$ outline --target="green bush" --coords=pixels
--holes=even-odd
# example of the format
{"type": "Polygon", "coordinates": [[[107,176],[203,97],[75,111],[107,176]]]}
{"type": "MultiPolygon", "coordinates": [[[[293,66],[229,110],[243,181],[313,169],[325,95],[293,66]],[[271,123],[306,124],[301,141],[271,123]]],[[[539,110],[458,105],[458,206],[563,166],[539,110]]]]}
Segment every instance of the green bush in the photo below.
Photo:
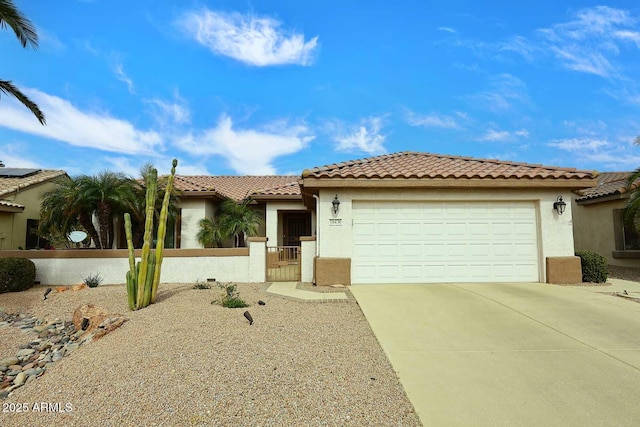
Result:
{"type": "Polygon", "coordinates": [[[36,269],[35,265],[31,260],[24,258],[0,258],[0,293],[24,291],[32,287],[35,281],[36,269]]]}
{"type": "Polygon", "coordinates": [[[197,282],[193,285],[193,289],[204,290],[211,289],[211,285],[209,283],[201,281],[195,281],[197,282]]]}
{"type": "Polygon", "coordinates": [[[219,284],[218,286],[225,291],[222,299],[218,301],[216,300],[212,301],[212,304],[218,303],[224,307],[229,308],[239,308],[250,307],[245,301],[241,299],[237,290],[237,285],[233,284],[219,284]]]}
{"type": "Polygon", "coordinates": [[[575,254],[581,258],[582,276],[583,282],[604,283],[608,277],[608,264],[605,257],[591,251],[579,251],[575,254]]]}

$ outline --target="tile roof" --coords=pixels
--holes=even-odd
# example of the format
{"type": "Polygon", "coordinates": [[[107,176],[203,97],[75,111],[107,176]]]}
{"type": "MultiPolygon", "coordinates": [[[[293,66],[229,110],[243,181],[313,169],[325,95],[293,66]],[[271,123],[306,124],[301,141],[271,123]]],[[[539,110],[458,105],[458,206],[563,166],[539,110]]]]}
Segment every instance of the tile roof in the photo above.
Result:
{"type": "Polygon", "coordinates": [[[270,188],[264,189],[254,193],[257,196],[296,196],[301,195],[301,191],[300,186],[298,182],[298,177],[294,177],[295,181],[287,183],[281,186],[270,188]]]}
{"type": "MultiPolygon", "coordinates": [[[[295,189],[286,187],[289,185],[295,183],[297,187],[298,176],[288,175],[280,176],[193,176],[176,175],[174,183],[175,188],[187,196],[193,196],[199,193],[215,193],[221,197],[227,197],[239,201],[252,194],[270,194],[263,191],[273,190],[273,194],[276,195],[280,192],[284,195],[289,194],[288,191],[295,191],[295,189]]],[[[300,194],[299,187],[296,194],[300,194]]]]}
{"type": "Polygon", "coordinates": [[[0,197],[14,193],[19,190],[21,190],[31,186],[45,182],[61,176],[65,176],[66,172],[62,170],[41,170],[29,176],[19,177],[0,177],[0,197]]]}
{"type": "MultiPolygon", "coordinates": [[[[628,179],[632,174],[632,172],[602,172],[597,177],[598,182],[596,186],[576,191],[579,196],[575,201],[581,201],[619,194],[623,194],[627,192],[628,179]]],[[[631,188],[637,188],[640,184],[640,179],[635,181],[631,188]]]]}
{"type": "Polygon", "coordinates": [[[0,211],[2,207],[17,209],[22,209],[22,211],[25,207],[25,206],[8,200],[4,200],[0,199],[0,211]]]}
{"type": "Polygon", "coordinates": [[[585,178],[589,179],[595,177],[595,172],[578,170],[571,168],[563,168],[488,159],[484,159],[417,152],[401,152],[308,169],[303,172],[303,178],[442,178],[446,179],[471,178],[487,178],[491,179],[502,178],[543,178],[562,179],[585,178]]]}

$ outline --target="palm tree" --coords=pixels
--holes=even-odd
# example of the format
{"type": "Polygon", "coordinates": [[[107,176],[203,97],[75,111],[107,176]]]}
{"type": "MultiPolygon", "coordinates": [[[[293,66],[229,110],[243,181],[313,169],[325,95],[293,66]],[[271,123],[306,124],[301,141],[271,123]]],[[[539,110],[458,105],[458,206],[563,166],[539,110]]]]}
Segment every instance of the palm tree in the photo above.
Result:
{"type": "Polygon", "coordinates": [[[197,240],[205,247],[219,246],[219,245],[223,238],[220,227],[218,225],[212,218],[204,218],[199,221],[199,230],[196,236],[197,240]]]}
{"type": "Polygon", "coordinates": [[[122,173],[104,171],[96,175],[92,176],[83,175],[77,178],[80,189],[80,199],[95,212],[99,226],[99,234],[101,247],[105,249],[112,248],[115,236],[114,223],[114,216],[123,213],[133,203],[134,197],[134,184],[132,180],[122,173]]]}
{"type": "MultiPolygon", "coordinates": [[[[34,26],[15,6],[12,0],[0,0],[0,28],[10,27],[14,32],[24,49],[29,45],[36,49],[38,45],[38,38],[36,30],[34,26]]],[[[25,95],[10,81],[4,80],[0,80],[0,93],[13,96],[33,113],[42,125],[46,124],[45,116],[36,104],[25,95]]]]}
{"type": "Polygon", "coordinates": [[[66,236],[74,229],[77,221],[88,234],[98,248],[101,248],[99,237],[92,221],[92,209],[81,195],[81,186],[77,179],[73,178],[68,178],[57,182],[58,186],[47,192],[41,197],[40,219],[40,232],[44,234],[62,235],[66,236]]]}
{"type": "Polygon", "coordinates": [[[234,247],[240,247],[246,237],[256,235],[258,230],[258,226],[264,222],[258,212],[251,208],[251,204],[254,200],[247,198],[238,203],[231,199],[226,199],[221,205],[218,225],[221,234],[223,238],[234,238],[234,247]]]}

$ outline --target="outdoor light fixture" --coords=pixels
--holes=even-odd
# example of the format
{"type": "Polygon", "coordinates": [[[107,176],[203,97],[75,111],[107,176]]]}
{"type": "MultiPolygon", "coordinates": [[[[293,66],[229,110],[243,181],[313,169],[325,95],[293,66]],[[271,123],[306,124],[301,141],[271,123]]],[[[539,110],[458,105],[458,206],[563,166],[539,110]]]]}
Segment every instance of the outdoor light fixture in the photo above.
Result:
{"type": "Polygon", "coordinates": [[[338,197],[337,194],[332,202],[332,209],[334,214],[337,214],[339,210],[340,200],[339,202],[338,197]]]}
{"type": "Polygon", "coordinates": [[[557,211],[558,215],[562,215],[564,212],[566,207],[566,203],[563,200],[562,196],[558,196],[556,202],[554,202],[553,207],[556,211],[557,211]]]}

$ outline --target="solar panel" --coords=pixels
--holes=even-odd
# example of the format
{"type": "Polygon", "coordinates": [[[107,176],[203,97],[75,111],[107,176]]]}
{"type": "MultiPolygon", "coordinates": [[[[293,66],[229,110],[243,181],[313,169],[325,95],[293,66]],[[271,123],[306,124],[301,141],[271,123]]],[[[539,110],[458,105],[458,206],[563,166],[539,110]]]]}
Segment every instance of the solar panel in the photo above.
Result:
{"type": "Polygon", "coordinates": [[[30,176],[42,170],[40,169],[18,168],[8,168],[4,167],[0,169],[0,177],[23,177],[30,176]]]}

